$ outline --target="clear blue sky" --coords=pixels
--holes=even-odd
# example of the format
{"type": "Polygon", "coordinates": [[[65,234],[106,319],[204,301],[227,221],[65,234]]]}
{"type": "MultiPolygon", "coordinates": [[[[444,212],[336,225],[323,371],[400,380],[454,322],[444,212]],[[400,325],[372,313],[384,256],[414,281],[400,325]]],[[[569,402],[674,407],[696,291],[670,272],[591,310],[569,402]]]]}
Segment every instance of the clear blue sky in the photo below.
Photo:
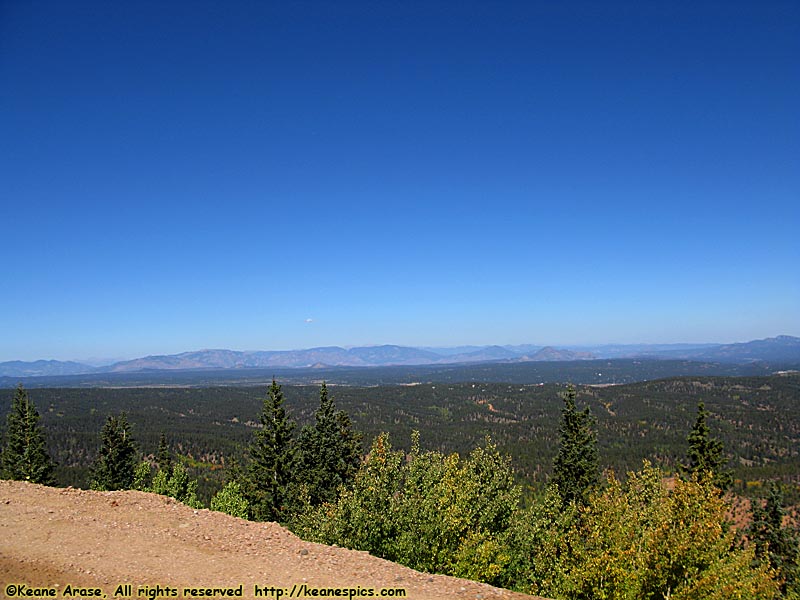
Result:
{"type": "Polygon", "coordinates": [[[0,359],[126,357],[203,348],[274,349],[390,343],[413,345],[715,341],[741,341],[780,334],[800,335],[800,5],[794,0],[691,2],[382,1],[354,2],[0,1],[0,185],[1,223],[0,359]]]}

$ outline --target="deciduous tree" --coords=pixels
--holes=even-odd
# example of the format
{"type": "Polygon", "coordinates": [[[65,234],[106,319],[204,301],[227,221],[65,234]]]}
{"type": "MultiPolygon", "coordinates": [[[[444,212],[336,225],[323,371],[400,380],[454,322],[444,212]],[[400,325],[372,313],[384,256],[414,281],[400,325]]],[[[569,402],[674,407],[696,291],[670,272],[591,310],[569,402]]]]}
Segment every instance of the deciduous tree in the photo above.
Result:
{"type": "Polygon", "coordinates": [[[445,455],[439,452],[420,452],[416,431],[411,454],[407,460],[404,452],[392,450],[387,433],[376,438],[351,487],[344,490],[335,503],[323,505],[311,511],[300,523],[299,532],[315,540],[365,551],[419,570],[442,573],[490,582],[497,581],[511,558],[501,539],[520,500],[520,488],[515,484],[509,458],[500,454],[494,444],[488,439],[483,447],[475,449],[465,460],[455,454],[445,455]]]}
{"type": "Polygon", "coordinates": [[[570,505],[565,512],[549,496],[543,504],[528,510],[529,518],[517,520],[518,530],[508,540],[516,558],[508,572],[512,582],[525,591],[550,598],[588,600],[599,598],[621,600],[661,599],[704,600],[774,600],[778,587],[770,568],[754,562],[754,550],[737,547],[735,530],[726,526],[726,515],[731,508],[710,480],[677,480],[672,490],[663,483],[666,474],[646,463],[641,471],[629,473],[624,483],[611,476],[603,490],[591,493],[583,505],[570,505]]]}
{"type": "Polygon", "coordinates": [[[240,484],[236,481],[229,481],[219,492],[212,497],[210,505],[211,510],[222,512],[239,518],[248,519],[248,503],[242,492],[240,484]]]}
{"type": "Polygon", "coordinates": [[[185,464],[177,460],[169,470],[159,470],[154,477],[152,487],[149,491],[174,498],[183,503],[194,508],[200,508],[202,506],[198,499],[196,494],[198,483],[196,479],[190,479],[188,471],[185,464]]]}

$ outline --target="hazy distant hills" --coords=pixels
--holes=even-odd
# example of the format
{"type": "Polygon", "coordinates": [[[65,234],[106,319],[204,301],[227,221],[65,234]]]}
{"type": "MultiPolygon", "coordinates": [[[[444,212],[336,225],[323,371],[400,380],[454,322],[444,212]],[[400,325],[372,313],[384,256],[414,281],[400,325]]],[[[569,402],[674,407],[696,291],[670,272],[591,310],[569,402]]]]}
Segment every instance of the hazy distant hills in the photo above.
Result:
{"type": "Polygon", "coordinates": [[[586,360],[591,360],[599,357],[589,352],[585,352],[560,349],[548,346],[539,350],[531,355],[524,355],[515,360],[520,362],[529,361],[563,361],[586,360]]]}
{"type": "Polygon", "coordinates": [[[44,360],[38,360],[29,362],[21,361],[10,361],[0,363],[0,376],[21,377],[51,376],[81,374],[94,372],[95,368],[88,365],[70,361],[44,360]]]}
{"type": "Polygon", "coordinates": [[[445,363],[485,362],[492,361],[511,360],[519,357],[519,354],[505,347],[494,345],[493,346],[479,347],[473,350],[456,354],[449,354],[443,357],[440,353],[438,356],[437,363],[445,363]]]}
{"type": "Polygon", "coordinates": [[[364,347],[346,349],[336,346],[287,351],[254,351],[248,352],[225,350],[205,350],[165,356],[152,356],[116,363],[106,368],[107,372],[120,372],[150,369],[246,368],[263,367],[304,368],[318,366],[334,367],[339,366],[376,366],[434,364],[441,360],[443,356],[417,348],[388,345],[382,346],[364,347]]]}
{"type": "Polygon", "coordinates": [[[371,367],[460,364],[570,361],[615,358],[677,359],[710,362],[731,363],[764,362],[774,364],[800,364],[800,337],[784,336],[733,344],[610,345],[590,347],[557,348],[530,345],[508,346],[464,346],[457,348],[420,348],[392,345],[357,347],[348,349],[336,346],[286,351],[236,351],[223,349],[194,351],[171,355],[149,356],[98,367],[67,361],[41,360],[32,362],[14,361],[0,363],[0,377],[24,377],[210,369],[371,367]]]}
{"type": "Polygon", "coordinates": [[[723,345],[709,349],[692,357],[704,360],[711,360],[721,362],[744,362],[753,361],[776,362],[785,361],[789,356],[797,359],[800,355],[800,338],[789,336],[778,336],[778,337],[735,344],[723,345]]]}

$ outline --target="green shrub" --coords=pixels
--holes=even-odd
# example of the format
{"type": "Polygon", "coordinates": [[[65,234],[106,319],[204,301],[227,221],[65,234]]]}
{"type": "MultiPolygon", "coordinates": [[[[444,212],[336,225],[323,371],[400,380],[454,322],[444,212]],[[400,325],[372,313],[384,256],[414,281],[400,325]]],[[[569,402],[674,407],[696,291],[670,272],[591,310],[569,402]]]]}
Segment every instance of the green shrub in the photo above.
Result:
{"type": "Polygon", "coordinates": [[[728,506],[710,479],[677,481],[671,491],[662,482],[664,473],[646,463],[641,471],[629,474],[625,485],[611,475],[605,490],[595,494],[566,521],[555,527],[560,518],[551,510],[532,510],[533,525],[517,534],[513,577],[529,591],[553,598],[635,600],[641,599],[704,600],[711,598],[773,599],[778,589],[772,573],[764,566],[752,566],[753,550],[739,548],[736,543],[736,533],[726,522],[728,506]],[[543,532],[554,537],[548,543],[543,532]]]}
{"type": "Polygon", "coordinates": [[[392,450],[387,434],[381,434],[375,441],[367,458],[356,475],[352,488],[343,491],[336,503],[329,503],[309,512],[299,524],[298,533],[319,541],[366,551],[422,571],[443,573],[487,581],[497,580],[511,558],[498,542],[498,535],[504,531],[519,503],[520,491],[513,481],[513,475],[508,458],[500,455],[495,445],[488,441],[464,460],[456,454],[446,456],[437,452],[420,452],[416,434],[410,457],[406,461],[404,453],[392,450]]]}
{"type": "Polygon", "coordinates": [[[211,510],[225,513],[243,519],[247,519],[248,513],[248,504],[243,494],[240,484],[235,481],[229,481],[211,500],[210,506],[211,510]]]}

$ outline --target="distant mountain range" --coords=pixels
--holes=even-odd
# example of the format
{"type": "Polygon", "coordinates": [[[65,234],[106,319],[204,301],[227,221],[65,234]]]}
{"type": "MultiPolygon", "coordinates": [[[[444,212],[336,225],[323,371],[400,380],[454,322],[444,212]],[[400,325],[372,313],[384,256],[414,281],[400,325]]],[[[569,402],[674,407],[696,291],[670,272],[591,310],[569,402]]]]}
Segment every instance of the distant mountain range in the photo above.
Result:
{"type": "Polygon", "coordinates": [[[149,356],[98,367],[69,361],[41,360],[31,362],[13,361],[0,363],[0,377],[29,377],[174,370],[268,368],[309,368],[398,366],[485,363],[493,362],[512,363],[543,361],[569,361],[614,358],[674,359],[727,363],[764,362],[774,364],[800,364],[800,338],[786,335],[743,343],[721,344],[615,345],[558,348],[530,345],[508,346],[464,346],[456,348],[423,348],[389,345],[344,348],[336,346],[286,351],[262,351],[202,350],[170,355],[149,356]]]}
{"type": "Polygon", "coordinates": [[[95,368],[88,365],[70,361],[44,360],[38,360],[29,362],[21,361],[10,361],[0,363],[0,376],[25,377],[69,375],[90,373],[95,372],[95,368]]]}

